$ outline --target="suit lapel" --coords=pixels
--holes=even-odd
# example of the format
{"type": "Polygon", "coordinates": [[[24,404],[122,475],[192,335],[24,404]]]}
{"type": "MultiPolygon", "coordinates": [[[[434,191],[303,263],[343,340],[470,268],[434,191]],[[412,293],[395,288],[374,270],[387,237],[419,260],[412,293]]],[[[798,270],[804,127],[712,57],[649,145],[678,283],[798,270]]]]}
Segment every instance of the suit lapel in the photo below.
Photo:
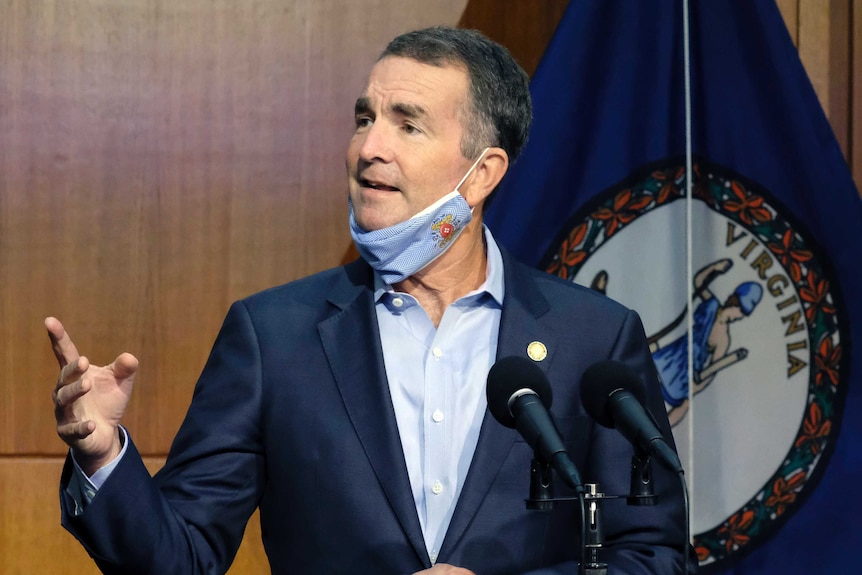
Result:
{"type": "Polygon", "coordinates": [[[407,538],[422,562],[428,565],[428,556],[414,502],[386,377],[373,300],[372,275],[366,263],[358,261],[346,267],[347,277],[330,293],[330,301],[338,310],[334,315],[320,323],[318,328],[322,343],[347,412],[385,494],[407,538]]]}
{"type": "MultiPolygon", "coordinates": [[[[545,343],[549,355],[538,365],[546,372],[556,346],[556,339],[542,330],[539,319],[550,310],[550,304],[534,288],[528,274],[524,273],[524,268],[501,249],[504,261],[505,291],[498,342],[497,359],[509,356],[526,356],[528,344],[535,341],[545,343]]],[[[457,544],[482,503],[515,441],[519,436],[517,431],[505,427],[498,423],[486,408],[475,453],[441,550],[441,557],[445,557],[457,544]]]]}

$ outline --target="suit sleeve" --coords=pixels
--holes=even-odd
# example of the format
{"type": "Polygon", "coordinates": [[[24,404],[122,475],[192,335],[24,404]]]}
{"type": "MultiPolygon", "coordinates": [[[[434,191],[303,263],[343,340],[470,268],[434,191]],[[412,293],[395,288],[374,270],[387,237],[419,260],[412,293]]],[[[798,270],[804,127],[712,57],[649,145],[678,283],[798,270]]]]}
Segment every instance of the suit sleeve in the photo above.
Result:
{"type": "Polygon", "coordinates": [[[71,469],[68,460],[61,482],[62,524],[77,538],[106,574],[159,574],[168,573],[213,574],[226,572],[238,549],[248,518],[256,507],[262,492],[265,472],[262,440],[259,432],[262,389],[259,349],[251,320],[243,303],[234,303],[228,314],[195,390],[191,406],[172,446],[166,466],[152,479],[131,439],[128,452],[82,514],[75,516],[70,498],[64,493],[71,469]]]}

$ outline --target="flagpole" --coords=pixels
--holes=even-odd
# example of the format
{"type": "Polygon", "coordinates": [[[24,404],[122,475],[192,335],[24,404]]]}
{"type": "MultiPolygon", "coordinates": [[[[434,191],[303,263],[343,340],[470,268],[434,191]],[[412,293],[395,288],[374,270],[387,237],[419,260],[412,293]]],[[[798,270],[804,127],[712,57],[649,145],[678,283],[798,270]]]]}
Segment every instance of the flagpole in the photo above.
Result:
{"type": "MultiPolygon", "coordinates": [[[[688,468],[686,472],[688,484],[694,486],[694,410],[693,406],[694,384],[693,338],[694,314],[693,262],[692,257],[693,238],[692,229],[692,196],[693,182],[692,149],[691,94],[690,55],[689,0],[682,0],[683,6],[683,30],[685,126],[686,200],[686,265],[687,307],[689,311],[687,315],[688,385],[688,468]]],[[[694,501],[689,501],[689,515],[693,515],[692,510],[694,505],[694,501]]],[[[690,539],[691,533],[686,535],[690,539]]]]}

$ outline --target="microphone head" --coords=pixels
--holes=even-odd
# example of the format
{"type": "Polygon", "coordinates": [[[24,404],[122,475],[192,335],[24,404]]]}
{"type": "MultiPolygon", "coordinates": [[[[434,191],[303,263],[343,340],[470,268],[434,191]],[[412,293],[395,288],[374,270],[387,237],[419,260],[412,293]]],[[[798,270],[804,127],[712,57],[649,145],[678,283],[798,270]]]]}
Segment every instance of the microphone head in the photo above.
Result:
{"type": "Polygon", "coordinates": [[[550,384],[542,370],[532,361],[524,357],[511,356],[500,359],[493,365],[488,374],[486,392],[488,406],[491,413],[498,422],[507,427],[514,428],[516,423],[509,407],[509,402],[515,392],[526,388],[532,390],[540,398],[546,409],[550,409],[552,402],[552,393],[550,384]]]}
{"type": "Polygon", "coordinates": [[[642,405],[645,398],[641,380],[633,369],[619,361],[607,360],[593,364],[586,370],[581,380],[580,393],[581,401],[586,411],[596,422],[605,427],[614,428],[613,418],[608,408],[610,397],[619,390],[629,391],[642,405]]]}

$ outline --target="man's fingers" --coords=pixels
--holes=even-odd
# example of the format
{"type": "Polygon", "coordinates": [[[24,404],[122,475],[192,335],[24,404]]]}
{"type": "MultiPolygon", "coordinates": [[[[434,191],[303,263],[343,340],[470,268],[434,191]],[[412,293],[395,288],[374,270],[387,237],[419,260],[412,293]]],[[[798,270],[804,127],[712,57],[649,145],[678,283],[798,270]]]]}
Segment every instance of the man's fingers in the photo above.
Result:
{"type": "Polygon", "coordinates": [[[82,421],[58,425],[57,430],[58,434],[65,442],[70,444],[76,441],[88,437],[95,429],[95,424],[91,421],[82,421]]]}
{"type": "Polygon", "coordinates": [[[77,379],[69,384],[59,387],[56,391],[54,397],[56,407],[63,408],[69,405],[88,392],[91,387],[90,383],[82,379],[77,379]]]}
{"type": "Polygon", "coordinates": [[[59,363],[60,367],[64,367],[68,363],[79,356],[78,350],[65,330],[61,322],[57,318],[49,317],[45,319],[44,324],[48,332],[54,354],[59,363]]]}
{"type": "Polygon", "coordinates": [[[58,388],[61,388],[80,379],[82,375],[86,372],[89,367],[89,359],[83,356],[79,356],[62,367],[60,373],[58,381],[58,388]]]}

